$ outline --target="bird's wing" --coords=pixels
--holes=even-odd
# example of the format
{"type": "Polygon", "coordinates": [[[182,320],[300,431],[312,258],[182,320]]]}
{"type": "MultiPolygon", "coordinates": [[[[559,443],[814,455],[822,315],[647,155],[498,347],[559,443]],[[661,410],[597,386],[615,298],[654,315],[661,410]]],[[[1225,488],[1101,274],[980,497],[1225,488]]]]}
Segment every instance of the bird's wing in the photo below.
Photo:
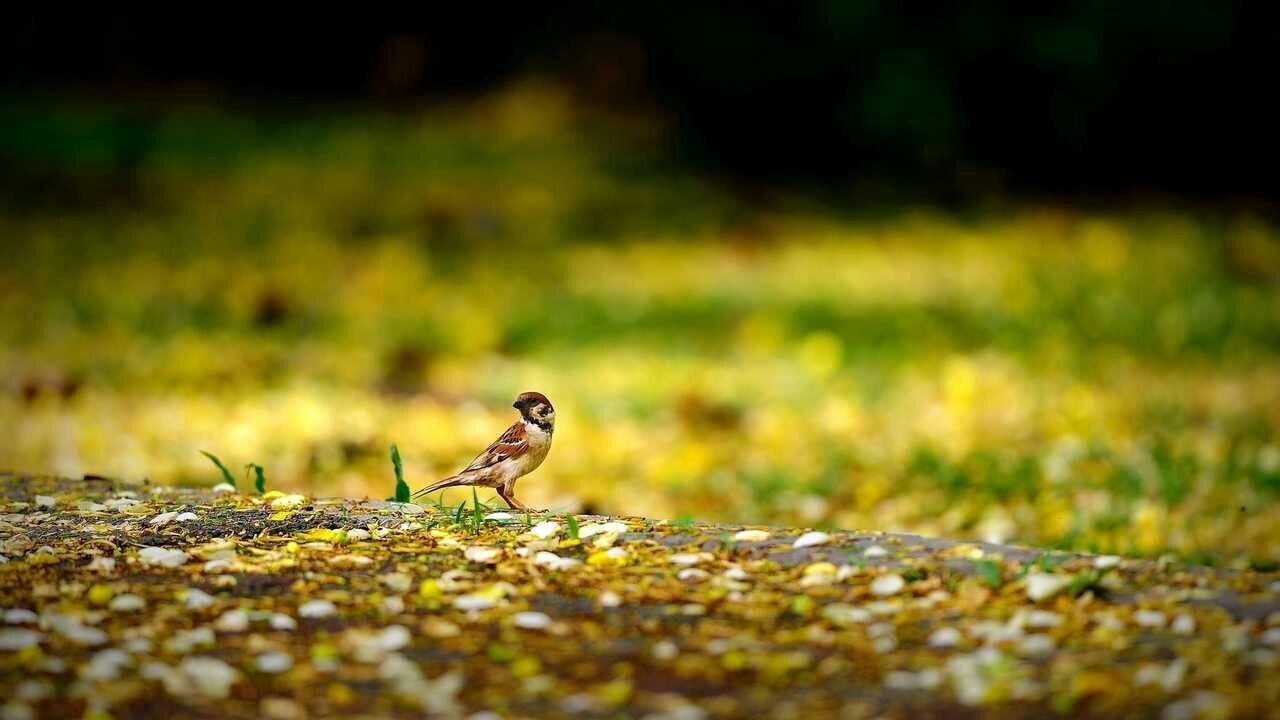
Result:
{"type": "Polygon", "coordinates": [[[516,422],[460,472],[459,475],[489,468],[502,462],[519,457],[528,451],[527,432],[522,422],[516,422]]]}

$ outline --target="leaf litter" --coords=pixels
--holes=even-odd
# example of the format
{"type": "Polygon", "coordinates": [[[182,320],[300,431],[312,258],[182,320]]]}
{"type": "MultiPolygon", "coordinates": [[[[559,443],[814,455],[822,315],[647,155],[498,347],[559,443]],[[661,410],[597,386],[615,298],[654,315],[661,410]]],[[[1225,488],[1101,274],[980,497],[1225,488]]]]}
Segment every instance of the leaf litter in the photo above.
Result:
{"type": "Polygon", "coordinates": [[[1280,700],[1280,573],[1221,570],[1170,562],[1087,556],[896,534],[668,523],[643,519],[408,511],[399,503],[126,486],[97,482],[4,476],[0,531],[0,680],[5,717],[188,715],[319,717],[343,714],[537,717],[730,718],[779,714],[852,717],[964,714],[1204,717],[1268,715],[1280,700]]]}

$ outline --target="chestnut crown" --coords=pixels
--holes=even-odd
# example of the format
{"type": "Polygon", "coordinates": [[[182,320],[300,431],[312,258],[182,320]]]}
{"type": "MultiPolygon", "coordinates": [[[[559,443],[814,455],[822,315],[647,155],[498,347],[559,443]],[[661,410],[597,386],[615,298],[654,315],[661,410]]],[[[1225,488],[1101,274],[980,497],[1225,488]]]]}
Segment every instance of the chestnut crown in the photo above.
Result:
{"type": "Polygon", "coordinates": [[[550,426],[554,423],[555,411],[549,400],[543,394],[536,392],[524,392],[519,395],[512,406],[519,411],[523,419],[541,426],[550,426]]]}

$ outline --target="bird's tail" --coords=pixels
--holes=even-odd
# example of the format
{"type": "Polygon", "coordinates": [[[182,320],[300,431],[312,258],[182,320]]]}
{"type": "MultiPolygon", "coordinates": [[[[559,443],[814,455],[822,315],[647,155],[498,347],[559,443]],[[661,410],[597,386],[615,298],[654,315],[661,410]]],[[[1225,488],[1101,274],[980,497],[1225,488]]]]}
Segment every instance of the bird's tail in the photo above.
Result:
{"type": "Polygon", "coordinates": [[[470,478],[463,475],[454,475],[435,482],[414,492],[412,498],[417,498],[442,489],[470,484],[470,478]]]}

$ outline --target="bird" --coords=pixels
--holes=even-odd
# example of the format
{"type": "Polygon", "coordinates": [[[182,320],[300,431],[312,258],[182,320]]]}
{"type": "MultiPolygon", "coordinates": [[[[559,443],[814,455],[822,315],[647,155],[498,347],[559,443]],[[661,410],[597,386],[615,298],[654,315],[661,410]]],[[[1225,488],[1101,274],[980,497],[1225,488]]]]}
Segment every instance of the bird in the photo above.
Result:
{"type": "Polygon", "coordinates": [[[527,512],[531,509],[514,496],[514,485],[518,479],[530,473],[542,464],[550,449],[555,423],[555,410],[546,396],[538,392],[522,392],[511,406],[520,412],[520,418],[459,473],[435,482],[413,493],[415,498],[450,487],[475,486],[494,488],[510,508],[527,512]]]}

